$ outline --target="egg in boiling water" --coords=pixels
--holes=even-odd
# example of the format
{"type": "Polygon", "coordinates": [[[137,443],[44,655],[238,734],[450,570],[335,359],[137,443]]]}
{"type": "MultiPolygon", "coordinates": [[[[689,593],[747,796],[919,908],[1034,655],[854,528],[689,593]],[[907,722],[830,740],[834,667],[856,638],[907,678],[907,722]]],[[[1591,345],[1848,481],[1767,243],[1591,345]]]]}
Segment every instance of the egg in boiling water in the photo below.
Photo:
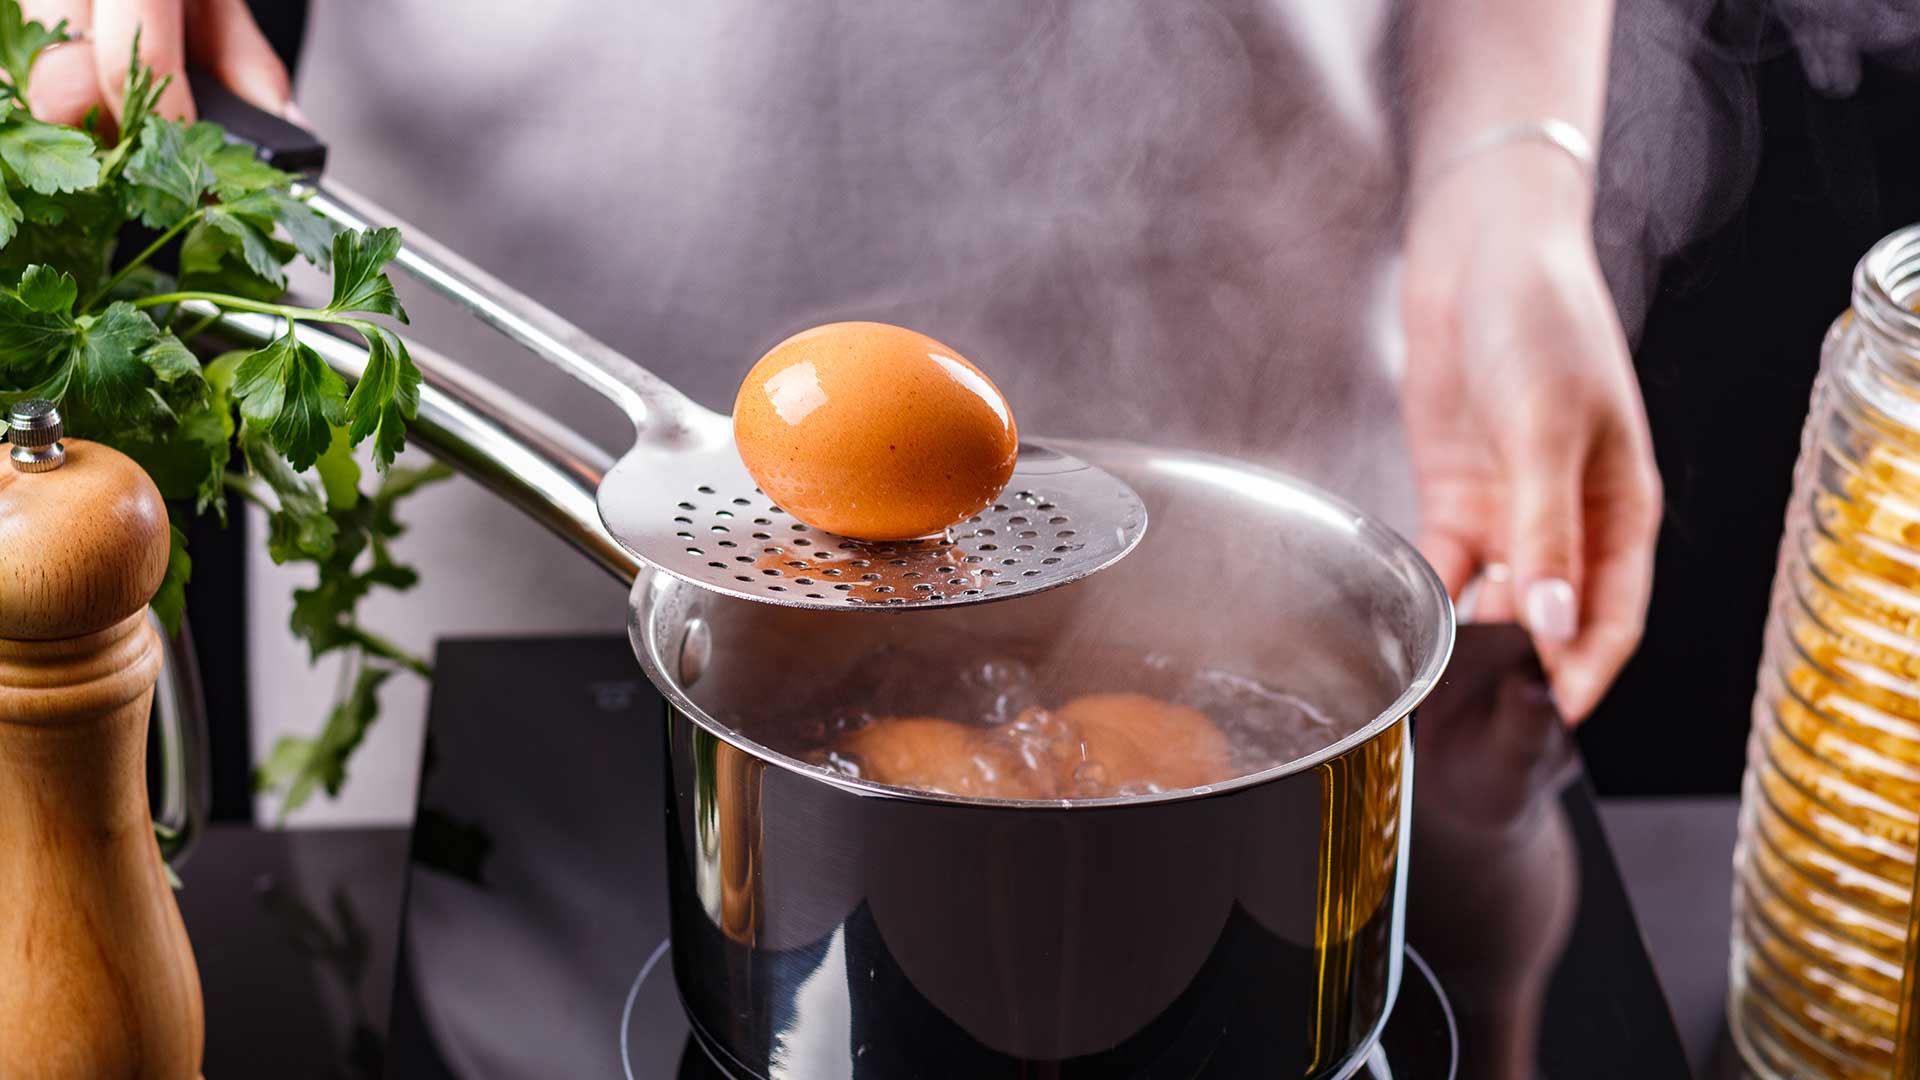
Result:
{"type": "Polygon", "coordinates": [[[932,338],[898,326],[869,322],[842,322],[805,330],[776,345],[749,372],[734,403],[734,434],[741,458],[763,493],[798,520],[831,533],[872,542],[934,536],[991,504],[1010,479],[1017,459],[1018,429],[1004,396],[982,372],[953,349],[932,338]]]}

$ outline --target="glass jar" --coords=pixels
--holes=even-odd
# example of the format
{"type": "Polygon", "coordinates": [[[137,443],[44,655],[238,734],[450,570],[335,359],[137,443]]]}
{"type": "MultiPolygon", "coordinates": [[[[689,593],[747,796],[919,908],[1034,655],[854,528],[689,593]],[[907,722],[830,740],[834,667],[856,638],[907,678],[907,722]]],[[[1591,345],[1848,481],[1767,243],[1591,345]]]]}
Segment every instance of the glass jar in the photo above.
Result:
{"type": "Polygon", "coordinates": [[[1920,839],[1920,313],[1920,225],[1879,241],[1855,269],[1852,306],[1826,335],[1786,519],[1759,674],[1736,854],[1730,1019],[1734,1038],[1750,1068],[1764,1077],[1798,1080],[1919,1076],[1920,1050],[1914,1040],[1916,847],[1920,839]]]}

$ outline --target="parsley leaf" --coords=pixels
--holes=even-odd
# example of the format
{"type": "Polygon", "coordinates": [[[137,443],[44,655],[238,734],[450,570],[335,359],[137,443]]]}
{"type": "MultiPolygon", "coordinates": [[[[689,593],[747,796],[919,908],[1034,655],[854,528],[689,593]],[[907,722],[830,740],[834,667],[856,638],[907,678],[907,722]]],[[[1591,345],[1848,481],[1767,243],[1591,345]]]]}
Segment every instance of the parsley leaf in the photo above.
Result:
{"type": "Polygon", "coordinates": [[[23,272],[18,285],[18,298],[32,311],[45,314],[69,315],[78,294],[78,286],[72,276],[43,265],[35,265],[23,272]]]}
{"type": "Polygon", "coordinates": [[[320,581],[313,589],[296,589],[289,625],[293,633],[308,644],[311,657],[315,659],[328,652],[352,643],[347,618],[372,586],[370,580],[348,572],[332,571],[323,563],[320,581]]]}
{"type": "Polygon", "coordinates": [[[49,265],[74,276],[84,296],[107,277],[108,263],[124,218],[118,195],[92,190],[46,195],[22,187],[9,192],[21,210],[25,219],[16,236],[0,250],[0,267],[13,277],[34,263],[49,265]]]}
{"type": "Polygon", "coordinates": [[[149,228],[166,230],[195,209],[215,179],[201,147],[190,143],[187,127],[182,123],[155,116],[147,118],[125,168],[128,205],[149,228]]]}
{"type": "Polygon", "coordinates": [[[235,371],[246,354],[235,350],[215,358],[203,367],[203,377],[208,388],[207,406],[182,418],[177,438],[189,447],[203,449],[208,460],[208,471],[203,474],[194,494],[196,512],[204,513],[210,508],[215,509],[224,525],[226,518],[223,478],[231,453],[236,427],[233,414],[232,391],[235,371]]]}
{"type": "Polygon", "coordinates": [[[38,265],[27,268],[15,293],[0,292],[0,370],[9,369],[40,381],[37,389],[59,401],[75,390],[81,399],[74,410],[78,430],[85,430],[84,418],[140,423],[168,413],[171,406],[152,390],[162,376],[168,387],[187,391],[187,401],[196,398],[197,363],[190,379],[177,353],[161,349],[148,361],[148,350],[160,341],[160,333],[149,317],[126,302],[115,302],[99,315],[74,317],[70,312],[78,291],[73,276],[38,265]]]}
{"type": "Polygon", "coordinates": [[[7,192],[4,186],[0,186],[0,247],[12,240],[24,218],[24,213],[20,207],[7,192]]]}
{"type": "MultiPolygon", "coordinates": [[[[140,61],[139,50],[141,27],[136,27],[131,47],[129,62],[123,81],[121,118],[116,144],[102,160],[101,174],[103,179],[111,179],[117,175],[144,128],[145,120],[151,115],[165,89],[171,82],[171,75],[156,82],[153,69],[140,61]]],[[[88,131],[93,129],[93,113],[89,112],[88,131]]]]}
{"type": "Polygon", "coordinates": [[[41,122],[15,109],[0,125],[0,157],[26,187],[42,194],[76,191],[94,185],[99,178],[99,162],[94,156],[94,141],[85,132],[41,122]]]}
{"type": "Polygon", "coordinates": [[[69,40],[66,20],[62,19],[50,28],[36,20],[26,20],[16,0],[0,0],[0,69],[4,69],[15,95],[24,99],[28,89],[32,67],[39,54],[51,45],[69,40]]]}
{"type": "Polygon", "coordinates": [[[362,473],[346,431],[337,427],[332,430],[332,439],[326,451],[315,462],[330,510],[351,510],[360,498],[358,487],[362,473]]]}
{"type": "Polygon", "coordinates": [[[176,504],[191,501],[197,514],[212,510],[225,522],[224,476],[230,457],[235,428],[230,394],[234,370],[245,353],[232,352],[215,359],[200,370],[200,401],[173,404],[178,420],[171,429],[152,433],[143,438],[120,438],[117,444],[150,474],[165,499],[176,504]]]}
{"type": "Polygon", "coordinates": [[[291,255],[271,237],[275,222],[271,198],[265,193],[254,193],[234,202],[206,208],[204,218],[205,224],[225,235],[242,256],[249,270],[257,277],[284,289],[286,278],[281,264],[291,255]]]}
{"type": "Polygon", "coordinates": [[[330,268],[332,246],[338,231],[332,222],[303,200],[280,190],[269,190],[261,193],[269,199],[273,219],[286,233],[301,256],[323,270],[330,268]]]}
{"type": "Polygon", "coordinates": [[[319,576],[314,588],[296,590],[289,628],[308,643],[313,658],[349,644],[423,672],[425,665],[355,624],[354,606],[376,586],[405,590],[418,581],[416,571],[395,561],[387,545],[404,531],[394,512],[396,502],[424,486],[449,477],[452,470],[437,462],[418,468],[395,468],[388,471],[371,499],[357,493],[336,500],[329,485],[330,515],[339,531],[329,556],[317,560],[319,576]],[[371,549],[371,561],[364,573],[354,569],[362,554],[371,549]]]}
{"type": "Polygon", "coordinates": [[[240,438],[242,453],[252,473],[267,484],[277,498],[278,508],[269,511],[269,555],[277,564],[302,558],[327,559],[333,555],[339,530],[335,522],[327,513],[321,496],[275,449],[262,432],[250,427],[242,430],[240,438]]]}
{"type": "Polygon", "coordinates": [[[118,230],[123,221],[117,200],[97,190],[80,191],[47,195],[23,189],[11,193],[22,211],[26,223],[42,225],[65,225],[89,233],[118,230]]]}
{"type": "Polygon", "coordinates": [[[150,602],[150,606],[166,628],[169,635],[177,633],[185,608],[185,586],[191,575],[192,561],[186,549],[187,537],[177,525],[169,525],[170,541],[168,562],[161,586],[150,602]]]}
{"type": "Polygon", "coordinates": [[[401,338],[382,327],[372,326],[365,333],[369,348],[369,361],[347,402],[351,439],[357,443],[371,436],[374,440],[373,454],[377,469],[387,469],[404,446],[404,423],[417,415],[421,377],[401,338]]]}
{"type": "MultiPolygon", "coordinates": [[[[282,282],[255,274],[239,250],[239,243],[231,236],[202,221],[188,229],[181,245],[179,259],[179,288],[186,290],[220,293],[255,300],[270,301],[279,297],[285,289],[282,282]]],[[[293,257],[293,248],[270,240],[277,270],[280,261],[293,257]]]]}
{"type": "Polygon", "coordinates": [[[252,149],[242,144],[219,141],[219,128],[204,121],[195,125],[195,129],[206,127],[216,132],[216,147],[205,154],[205,160],[214,177],[213,190],[221,200],[230,200],[260,190],[283,190],[294,181],[294,177],[260,160],[252,149]]]}
{"type": "Polygon", "coordinates": [[[390,282],[382,270],[398,253],[401,243],[400,232],[392,227],[369,231],[361,230],[342,231],[333,238],[333,287],[332,298],[327,308],[328,312],[360,312],[389,315],[405,324],[408,320],[390,282]]]}
{"type": "Polygon", "coordinates": [[[234,392],[243,418],[251,425],[260,428],[275,447],[285,454],[294,471],[306,470],[329,445],[332,427],[345,423],[345,383],[311,348],[296,341],[290,324],[288,334],[247,356],[236,371],[234,392]]]}
{"type": "Polygon", "coordinates": [[[206,378],[207,398],[204,404],[173,407],[177,417],[172,425],[134,432],[124,429],[111,441],[145,469],[167,501],[192,504],[196,513],[212,510],[224,517],[223,476],[230,459],[230,445],[234,430],[227,382],[206,378]]]}
{"type": "Polygon", "coordinates": [[[367,665],[361,669],[348,695],[335,706],[319,736],[310,740],[283,735],[256,774],[256,785],[267,790],[283,790],[282,818],[308,801],[317,786],[336,796],[346,777],[345,762],[364,737],[377,715],[377,692],[393,671],[389,668],[367,665]]]}
{"type": "Polygon", "coordinates": [[[147,390],[153,385],[153,370],[144,362],[145,351],[157,341],[160,333],[149,317],[125,301],[115,302],[98,316],[83,316],[73,322],[69,363],[78,371],[75,386],[83,396],[88,410],[109,421],[141,419],[162,403],[147,390]]]}
{"type": "Polygon", "coordinates": [[[160,396],[167,406],[176,413],[206,404],[209,398],[209,389],[198,358],[171,333],[162,334],[140,352],[140,360],[152,373],[160,396]]]}
{"type": "MultiPolygon", "coordinates": [[[[390,515],[396,502],[426,486],[454,476],[453,470],[443,463],[433,462],[427,465],[410,468],[395,468],[388,471],[374,500],[379,512],[384,515],[390,515]]],[[[384,519],[387,523],[382,530],[385,535],[397,535],[400,530],[398,525],[384,519]]]]}
{"type": "Polygon", "coordinates": [[[23,275],[20,292],[0,289],[0,372],[12,386],[29,387],[53,396],[63,396],[67,380],[66,347],[70,340],[72,319],[65,310],[46,311],[40,305],[52,304],[57,295],[73,296],[71,277],[42,266],[32,266],[23,275]],[[30,303],[24,296],[34,297],[30,303]]]}

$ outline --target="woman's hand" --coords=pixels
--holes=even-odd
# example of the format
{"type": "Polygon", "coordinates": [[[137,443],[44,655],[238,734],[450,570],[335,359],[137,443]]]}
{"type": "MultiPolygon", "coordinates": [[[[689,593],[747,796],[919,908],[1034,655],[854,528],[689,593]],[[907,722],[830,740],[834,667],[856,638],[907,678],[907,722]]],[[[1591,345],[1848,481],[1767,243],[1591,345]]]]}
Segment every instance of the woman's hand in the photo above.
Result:
{"type": "Polygon", "coordinates": [[[142,60],[153,68],[157,79],[171,75],[174,80],[159,102],[158,111],[168,117],[192,119],[195,111],[184,73],[189,62],[208,71],[244,100],[276,114],[289,114],[289,75],[252,18],[244,0],[22,0],[25,15],[50,27],[65,18],[69,33],[81,39],[53,47],[41,55],[30,77],[30,104],[38,119],[76,125],[96,105],[117,121],[121,112],[123,83],[137,29],[142,60]]]}
{"type": "Polygon", "coordinates": [[[1589,179],[1558,149],[1545,143],[1517,142],[1484,151],[1436,178],[1413,196],[1403,303],[1409,353],[1402,398],[1422,518],[1419,545],[1456,598],[1477,575],[1483,581],[1476,615],[1490,619],[1518,616],[1530,631],[1551,675],[1555,700],[1570,722],[1586,717],[1640,641],[1648,602],[1661,496],[1647,425],[1624,335],[1593,251],[1589,179]]]}

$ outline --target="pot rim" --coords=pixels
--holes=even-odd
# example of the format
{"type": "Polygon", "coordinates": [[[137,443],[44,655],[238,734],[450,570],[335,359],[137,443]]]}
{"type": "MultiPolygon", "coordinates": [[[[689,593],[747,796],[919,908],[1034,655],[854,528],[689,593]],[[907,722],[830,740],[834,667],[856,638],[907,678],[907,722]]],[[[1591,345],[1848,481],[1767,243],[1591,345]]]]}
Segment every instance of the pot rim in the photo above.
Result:
{"type": "MultiPolygon", "coordinates": [[[[973,797],[884,785],[807,764],[749,738],[712,718],[655,660],[644,619],[654,608],[649,592],[671,588],[698,589],[661,569],[646,564],[636,577],[629,601],[628,633],[630,644],[650,681],[673,709],[716,737],[765,762],[804,779],[820,782],[859,797],[984,809],[1079,811],[1163,805],[1226,795],[1302,773],[1345,754],[1409,717],[1439,682],[1455,646],[1457,620],[1451,599],[1437,573],[1408,539],[1339,496],[1283,472],[1218,455],[1117,441],[1043,438],[1034,440],[1051,446],[1089,448],[1078,456],[1098,464],[1101,452],[1160,452],[1214,471],[1216,481],[1230,472],[1246,482],[1258,482],[1269,497],[1318,503],[1316,510],[1345,518],[1367,545],[1407,561],[1414,573],[1420,600],[1438,619],[1433,646],[1399,695],[1371,720],[1343,738],[1308,755],[1220,783],[1163,792],[1084,799],[1031,800],[973,797]]],[[[907,617],[911,612],[888,612],[885,617],[907,617]]],[[[864,613],[849,613],[841,617],[875,617],[864,613]]]]}

